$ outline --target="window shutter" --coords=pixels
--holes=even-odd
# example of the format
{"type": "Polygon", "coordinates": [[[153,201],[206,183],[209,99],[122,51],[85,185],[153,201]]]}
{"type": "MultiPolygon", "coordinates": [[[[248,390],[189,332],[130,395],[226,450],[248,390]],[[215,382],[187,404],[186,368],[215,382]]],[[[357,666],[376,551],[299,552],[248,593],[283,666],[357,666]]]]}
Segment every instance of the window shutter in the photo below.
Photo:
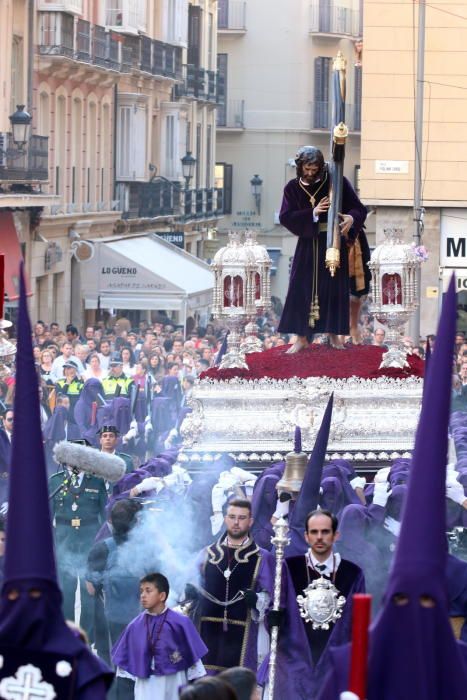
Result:
{"type": "Polygon", "coordinates": [[[329,119],[329,91],[330,69],[331,58],[325,57],[316,57],[314,64],[314,113],[313,124],[314,128],[329,128],[330,124],[329,119]]]}

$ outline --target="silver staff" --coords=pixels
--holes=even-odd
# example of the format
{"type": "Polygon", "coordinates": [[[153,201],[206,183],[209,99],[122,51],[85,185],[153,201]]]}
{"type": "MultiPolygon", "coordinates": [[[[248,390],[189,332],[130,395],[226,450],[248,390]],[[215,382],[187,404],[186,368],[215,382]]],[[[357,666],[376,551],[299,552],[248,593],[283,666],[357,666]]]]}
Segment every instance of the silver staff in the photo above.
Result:
{"type": "MultiPolygon", "coordinates": [[[[275,571],[274,588],[273,611],[280,611],[282,567],[285,549],[290,541],[288,534],[289,527],[284,519],[280,518],[273,526],[274,532],[274,537],[270,540],[275,547],[275,556],[276,560],[275,571]]],[[[273,626],[271,632],[270,655],[268,679],[268,700],[274,700],[275,672],[276,666],[278,635],[279,630],[278,626],[273,626]]]]}

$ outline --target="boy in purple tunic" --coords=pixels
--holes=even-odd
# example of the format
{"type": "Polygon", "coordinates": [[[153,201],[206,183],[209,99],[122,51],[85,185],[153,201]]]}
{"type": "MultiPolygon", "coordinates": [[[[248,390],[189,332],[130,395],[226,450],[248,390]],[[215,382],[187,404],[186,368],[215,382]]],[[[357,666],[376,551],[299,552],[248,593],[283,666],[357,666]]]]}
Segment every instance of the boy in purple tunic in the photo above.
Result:
{"type": "Polygon", "coordinates": [[[166,603],[169,593],[169,583],[166,577],[159,573],[151,573],[140,580],[140,599],[144,611],[133,620],[124,631],[112,650],[112,660],[118,668],[117,676],[136,679],[134,700],[147,700],[155,698],[162,700],[178,700],[178,688],[190,680],[206,675],[201,659],[206,653],[207,649],[189,618],[167,607],[166,603]]]}

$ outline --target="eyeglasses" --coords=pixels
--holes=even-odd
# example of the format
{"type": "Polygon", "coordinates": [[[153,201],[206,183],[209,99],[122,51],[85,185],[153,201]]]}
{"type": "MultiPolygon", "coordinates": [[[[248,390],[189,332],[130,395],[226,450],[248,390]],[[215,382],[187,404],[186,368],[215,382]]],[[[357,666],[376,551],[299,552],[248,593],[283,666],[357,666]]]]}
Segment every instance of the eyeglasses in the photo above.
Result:
{"type": "Polygon", "coordinates": [[[9,418],[5,418],[5,421],[8,422],[13,422],[13,418],[11,417],[9,418]]]}

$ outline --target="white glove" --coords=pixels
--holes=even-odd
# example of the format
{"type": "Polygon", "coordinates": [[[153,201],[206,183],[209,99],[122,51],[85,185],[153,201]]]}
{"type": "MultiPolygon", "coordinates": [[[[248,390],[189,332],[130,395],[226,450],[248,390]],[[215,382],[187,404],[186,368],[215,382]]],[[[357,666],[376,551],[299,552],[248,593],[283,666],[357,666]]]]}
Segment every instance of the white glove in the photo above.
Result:
{"type": "Polygon", "coordinates": [[[376,482],[374,487],[373,500],[373,504],[378,506],[385,507],[387,503],[388,498],[390,494],[388,482],[376,482]]]}
{"type": "Polygon", "coordinates": [[[390,468],[391,467],[386,467],[379,469],[375,475],[374,479],[374,483],[381,483],[386,482],[389,474],[390,468]]]}
{"type": "Polygon", "coordinates": [[[448,483],[446,486],[446,493],[447,497],[456,503],[462,505],[467,500],[464,491],[462,484],[458,483],[448,483]]]}
{"type": "Polygon", "coordinates": [[[122,443],[124,444],[128,443],[131,439],[136,437],[138,433],[138,426],[136,420],[132,420],[129,431],[122,437],[122,443]]]}
{"type": "Polygon", "coordinates": [[[176,471],[172,471],[172,473],[163,478],[164,485],[176,493],[183,494],[185,490],[185,485],[184,480],[182,474],[176,471]]]}
{"type": "Polygon", "coordinates": [[[176,463],[172,465],[172,473],[177,474],[180,481],[184,486],[188,486],[192,483],[192,479],[189,474],[187,470],[176,463]]]}
{"type": "Polygon", "coordinates": [[[224,520],[222,512],[214,512],[210,519],[211,521],[211,530],[213,535],[216,535],[220,530],[223,524],[224,520]]]}
{"type": "Polygon", "coordinates": [[[144,492],[154,490],[159,493],[164,486],[163,479],[159,477],[147,477],[138,484],[133,489],[136,493],[140,494],[144,492]]]}
{"type": "Polygon", "coordinates": [[[446,485],[452,484],[457,485],[459,484],[459,481],[457,480],[458,472],[454,471],[448,471],[446,474],[446,485]]]}
{"type": "Polygon", "coordinates": [[[290,500],[289,500],[282,502],[278,500],[277,502],[276,509],[272,517],[276,518],[277,519],[284,518],[288,517],[290,500]]]}
{"type": "Polygon", "coordinates": [[[223,485],[219,482],[215,484],[212,490],[211,500],[213,512],[221,512],[226,499],[225,491],[223,485]]]}
{"type": "Polygon", "coordinates": [[[151,420],[149,416],[147,416],[145,420],[144,430],[145,438],[147,438],[149,434],[153,431],[153,428],[151,420]]]}
{"type": "Polygon", "coordinates": [[[356,477],[349,482],[351,486],[354,490],[358,488],[363,489],[366,485],[366,479],[363,477],[358,477],[359,476],[356,477]]]}
{"type": "Polygon", "coordinates": [[[224,471],[220,473],[218,484],[222,485],[225,491],[232,488],[238,483],[237,477],[230,471],[224,471]]]}
{"type": "Polygon", "coordinates": [[[232,475],[236,476],[236,480],[242,482],[242,483],[253,480],[255,482],[257,477],[250,472],[241,468],[237,467],[232,467],[230,471],[232,475]]]}
{"type": "Polygon", "coordinates": [[[170,431],[167,438],[164,442],[164,448],[169,450],[172,445],[174,440],[178,435],[178,431],[174,428],[170,430],[170,431]]]}
{"type": "Polygon", "coordinates": [[[256,479],[244,482],[244,485],[247,497],[250,498],[252,497],[255,483],[256,479]]]}

